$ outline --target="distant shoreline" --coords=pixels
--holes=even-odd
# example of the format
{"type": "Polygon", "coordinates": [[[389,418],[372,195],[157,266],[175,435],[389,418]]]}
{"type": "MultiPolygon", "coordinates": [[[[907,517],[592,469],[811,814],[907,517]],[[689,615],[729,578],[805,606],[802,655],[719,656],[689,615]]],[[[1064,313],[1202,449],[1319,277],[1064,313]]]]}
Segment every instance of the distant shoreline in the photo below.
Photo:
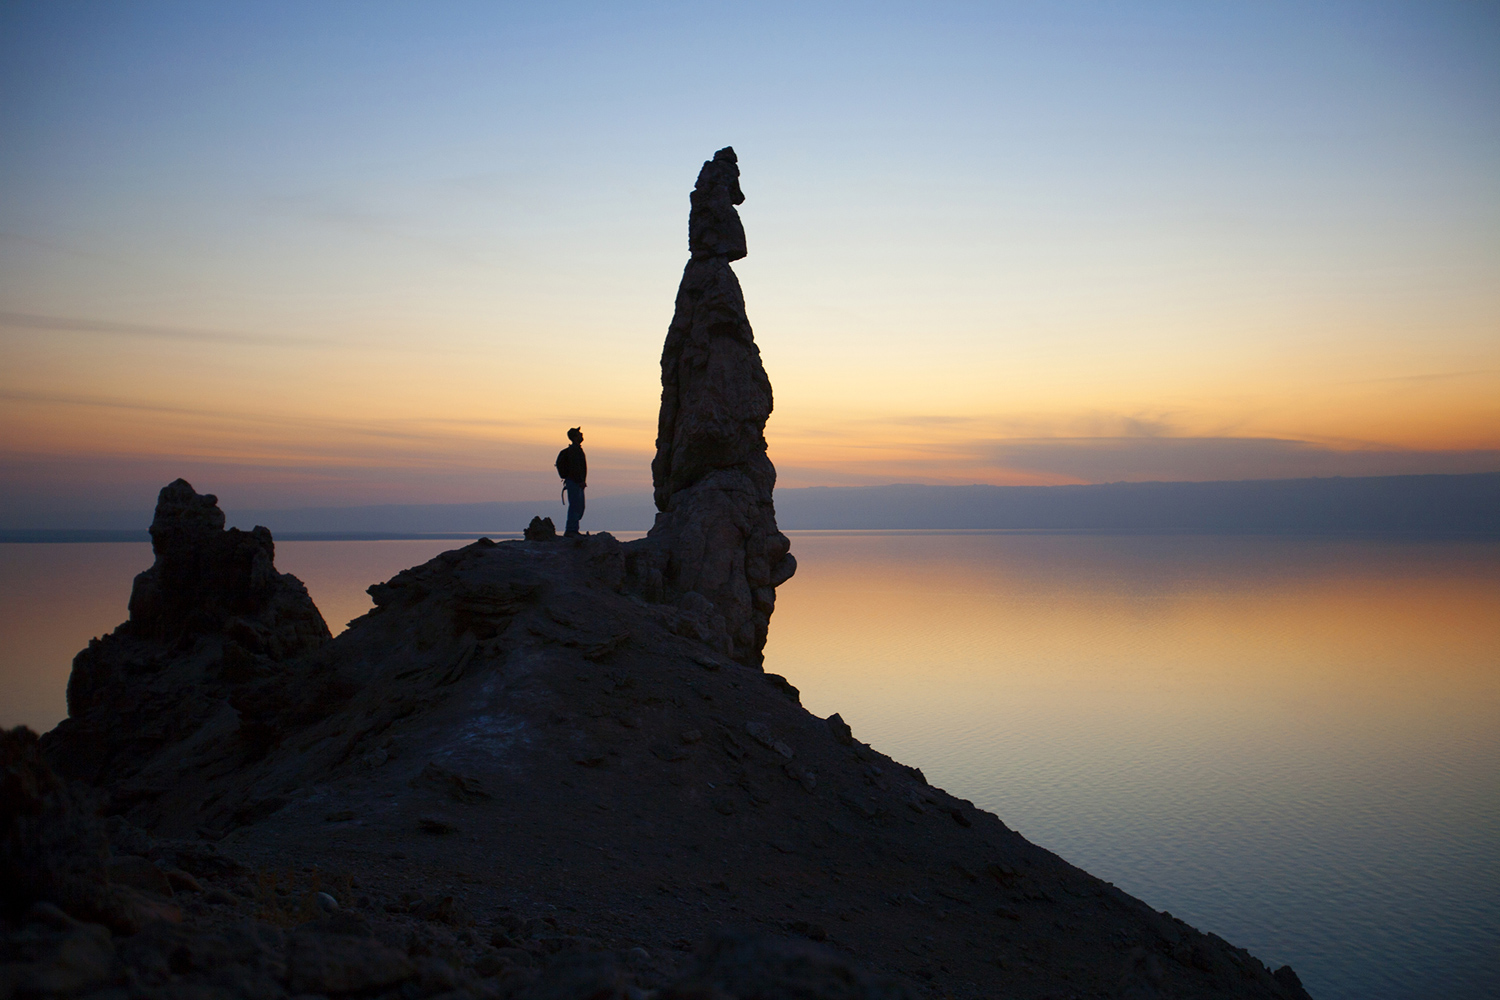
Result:
{"type": "MultiPolygon", "coordinates": [[[[783,488],[774,493],[777,521],[782,531],[934,531],[1096,534],[1500,538],[1500,472],[1472,474],[1035,486],[889,484],[880,486],[783,488]]],[[[534,515],[558,512],[556,500],[447,504],[389,504],[345,507],[227,508],[228,524],[244,529],[265,524],[278,540],[395,540],[516,538],[520,531],[475,530],[474,525],[524,526],[534,515]]],[[[9,527],[0,528],[0,542],[144,541],[150,512],[117,510],[25,516],[11,514],[9,527]]],[[[649,493],[591,496],[584,526],[613,533],[645,533],[657,515],[649,493]]]]}
{"type": "MultiPolygon", "coordinates": [[[[1337,531],[1197,530],[1090,528],[893,528],[787,529],[783,533],[793,537],[953,536],[974,535],[1138,537],[1262,537],[1318,539],[1438,541],[1500,541],[1500,532],[1384,531],[1361,530],[1337,531]]],[[[292,532],[274,535],[277,542],[473,541],[483,537],[498,541],[521,539],[521,532],[386,533],[382,532],[292,532]]],[[[130,531],[45,529],[0,531],[0,544],[151,543],[147,530],[130,531]]],[[[637,530],[609,531],[618,536],[645,534],[637,530]]]]}

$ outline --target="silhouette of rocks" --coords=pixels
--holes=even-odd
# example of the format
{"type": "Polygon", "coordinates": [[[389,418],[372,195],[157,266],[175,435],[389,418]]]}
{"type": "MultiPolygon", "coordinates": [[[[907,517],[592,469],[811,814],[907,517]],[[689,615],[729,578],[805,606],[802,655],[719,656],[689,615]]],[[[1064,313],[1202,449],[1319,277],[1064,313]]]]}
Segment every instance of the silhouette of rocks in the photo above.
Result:
{"type": "MultiPolygon", "coordinates": [[[[143,897],[112,879],[112,863],[124,860],[111,857],[109,842],[90,795],[69,786],[40,755],[37,735],[24,727],[0,732],[0,908],[7,919],[19,918],[41,903],[55,908],[59,913],[43,910],[40,923],[65,932],[59,940],[44,933],[43,951],[58,943],[64,952],[75,946],[92,954],[93,931],[84,934],[74,945],[64,947],[58,942],[77,938],[75,921],[59,914],[133,933],[152,920],[176,918],[176,910],[168,904],[143,897]]],[[[160,886],[170,892],[165,875],[155,868],[160,886]]]]}
{"type": "Polygon", "coordinates": [[[663,400],[653,472],[660,514],[649,537],[625,546],[605,532],[561,542],[477,540],[368,588],[375,607],[333,640],[299,582],[274,570],[270,532],[226,532],[216,502],[180,480],[163,489],[152,531],[157,563],[137,580],[129,621],[75,658],[67,720],[40,740],[21,730],[1,737],[0,1000],[23,997],[447,1000],[733,1000],[1028,996],[1180,996],[1304,1000],[1297,978],[1141,902],[1031,843],[991,815],[860,742],[838,715],[822,720],[801,707],[796,686],[759,668],[776,586],[795,570],[771,503],[775,475],[762,437],[772,398],[729,261],[745,255],[736,160],[728,148],[704,166],[692,199],[689,260],[663,356],[663,400]]]}
{"type": "Polygon", "coordinates": [[[713,159],[704,163],[690,196],[689,239],[690,257],[695,260],[708,260],[720,258],[726,261],[739,260],[747,255],[746,236],[736,208],[745,201],[740,185],[736,154],[730,146],[715,152],[713,159]]]}
{"type": "MultiPolygon", "coordinates": [[[[214,495],[198,495],[187,481],[179,479],[161,489],[150,531],[156,563],[136,578],[129,603],[131,635],[172,643],[195,633],[227,633],[249,651],[281,660],[312,648],[330,638],[329,631],[300,581],[274,569],[274,544],[269,529],[258,526],[250,532],[224,528],[225,518],[214,495]]],[[[87,698],[88,690],[79,690],[77,696],[87,698]]]]}
{"type": "Polygon", "coordinates": [[[652,600],[675,604],[697,619],[724,654],[746,665],[760,665],[777,586],[796,571],[787,537],[777,530],[772,496],[776,472],[767,455],[764,427],[772,409],[772,390],[749,324],[742,291],[729,262],[746,256],[745,235],[735,207],[743,201],[735,152],[727,146],[704,164],[691,197],[689,240],[691,257],[685,269],[661,359],[662,391],[653,479],[658,516],[647,538],[627,546],[629,571],[635,587],[652,600]]]}
{"type": "Polygon", "coordinates": [[[535,541],[553,541],[557,536],[555,525],[550,517],[534,516],[531,522],[523,531],[524,540],[535,541]]]}
{"type": "MultiPolygon", "coordinates": [[[[1113,994],[1301,998],[1252,956],[1152,909],[1025,840],[998,820],[858,741],[847,726],[808,714],[787,680],[731,660],[689,611],[632,594],[621,543],[601,532],[569,544],[483,540],[436,557],[370,589],[377,606],[338,637],[260,674],[240,664],[224,682],[220,635],[157,650],[157,668],[122,673],[109,703],[126,707],[131,691],[166,707],[160,714],[119,710],[114,760],[95,772],[113,855],[88,810],[63,810],[60,858],[84,867],[81,891],[71,868],[10,904],[10,930],[30,975],[66,953],[83,956],[71,982],[97,984],[102,962],[93,932],[53,926],[25,907],[49,902],[117,927],[110,972],[167,992],[211,986],[227,995],[275,1000],[302,991],[338,996],[487,998],[632,996],[853,997],[1113,994]],[[101,887],[183,912],[182,924],[120,919],[97,897],[101,887]],[[710,940],[693,960],[688,954],[712,925],[743,930],[710,940]],[[112,869],[141,889],[102,881],[112,869]]],[[[67,723],[45,738],[46,754],[77,761],[80,729],[67,723]]],[[[53,774],[47,795],[72,796],[53,774]]]]}
{"type": "MultiPolygon", "coordinates": [[[[181,478],[161,490],[151,528],[155,564],[136,577],[129,602],[130,619],[108,636],[91,641],[75,658],[67,690],[69,718],[43,739],[49,759],[67,776],[102,784],[139,771],[142,757],[201,729],[209,719],[217,720],[216,733],[255,753],[276,735],[262,725],[270,702],[280,701],[291,687],[303,687],[304,675],[293,686],[283,676],[290,661],[321,648],[331,634],[300,580],[275,570],[273,536],[262,526],[250,532],[223,528],[225,519],[213,495],[199,495],[181,478]]],[[[141,786],[122,793],[151,797],[161,790],[141,786]]]]}

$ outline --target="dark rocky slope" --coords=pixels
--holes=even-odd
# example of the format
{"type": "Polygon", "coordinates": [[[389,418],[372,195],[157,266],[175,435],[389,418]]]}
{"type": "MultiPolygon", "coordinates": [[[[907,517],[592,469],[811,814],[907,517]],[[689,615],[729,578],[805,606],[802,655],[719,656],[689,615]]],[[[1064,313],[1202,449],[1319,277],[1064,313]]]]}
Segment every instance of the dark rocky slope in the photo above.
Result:
{"type": "Polygon", "coordinates": [[[225,531],[217,503],[180,480],[163,489],[152,528],[157,564],[137,580],[127,623],[78,654],[69,693],[70,719],[40,739],[22,730],[0,735],[1,997],[194,998],[526,998],[530,1000],[968,997],[1306,997],[1289,968],[1278,971],[1079,870],[857,740],[837,716],[822,720],[800,707],[794,685],[758,668],[775,588],[795,567],[776,528],[763,432],[771,395],[728,261],[744,254],[734,154],[725,149],[705,166],[694,193],[690,261],[664,355],[661,433],[654,470],[661,513],[650,537],[624,546],[605,533],[573,540],[476,541],[370,588],[376,607],[332,640],[299,581],[274,571],[270,532],[225,531]]]}
{"type": "MultiPolygon", "coordinates": [[[[474,996],[520,990],[553,953],[570,955],[558,968],[659,990],[693,971],[685,952],[711,928],[822,941],[825,966],[839,983],[951,996],[1301,996],[1245,953],[1162,914],[1065,862],[853,738],[840,721],[806,713],[787,680],[738,664],[696,638],[690,614],[625,593],[624,548],[607,534],[573,542],[475,542],[371,588],[378,607],[337,638],[280,661],[211,630],[174,641],[142,639],[130,623],[84,652],[93,661],[139,662],[145,643],[167,662],[154,675],[154,740],[121,740],[105,762],[73,745],[83,727],[62,725],[42,742],[59,769],[90,780],[102,772],[118,858],[141,854],[157,862],[151,872],[123,866],[119,881],[165,906],[170,891],[188,916],[182,925],[116,921],[119,932],[111,982],[198,982],[223,954],[241,956],[225,989],[256,994],[459,990],[474,996]],[[330,948],[383,973],[295,971],[330,948]],[[174,691],[160,677],[193,677],[174,691]]],[[[25,937],[91,934],[44,908],[17,932],[25,937]]],[[[86,921],[105,911],[42,887],[12,902],[12,915],[33,899],[48,899],[86,921]]],[[[709,949],[760,955],[746,967],[782,961],[753,938],[729,938],[709,949]]]]}

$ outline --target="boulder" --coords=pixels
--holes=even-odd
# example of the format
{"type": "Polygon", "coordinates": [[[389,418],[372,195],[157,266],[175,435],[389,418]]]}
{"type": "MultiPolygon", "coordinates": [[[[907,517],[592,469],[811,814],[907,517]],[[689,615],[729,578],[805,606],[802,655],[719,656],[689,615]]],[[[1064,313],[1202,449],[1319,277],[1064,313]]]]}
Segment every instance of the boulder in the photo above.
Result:
{"type": "MultiPolygon", "coordinates": [[[[143,898],[122,885],[111,884],[109,867],[112,860],[107,836],[90,798],[59,776],[40,754],[37,735],[23,726],[0,732],[0,912],[12,919],[51,906],[72,918],[130,933],[153,920],[174,918],[177,912],[171,905],[143,898]]],[[[127,863],[151,864],[143,859],[130,857],[127,863]]],[[[53,923],[67,923],[59,915],[53,923]]]]}

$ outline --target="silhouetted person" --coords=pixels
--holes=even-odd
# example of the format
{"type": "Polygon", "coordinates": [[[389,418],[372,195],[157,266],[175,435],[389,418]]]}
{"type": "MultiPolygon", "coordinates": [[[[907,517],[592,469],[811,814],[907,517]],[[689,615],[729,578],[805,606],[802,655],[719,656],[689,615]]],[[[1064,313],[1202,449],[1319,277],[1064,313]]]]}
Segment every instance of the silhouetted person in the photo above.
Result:
{"type": "Polygon", "coordinates": [[[585,489],[587,468],[585,454],[581,446],[583,439],[581,428],[575,427],[567,431],[567,435],[572,443],[560,452],[556,461],[556,468],[563,481],[563,491],[569,504],[564,537],[580,535],[579,524],[585,509],[585,489]]]}

